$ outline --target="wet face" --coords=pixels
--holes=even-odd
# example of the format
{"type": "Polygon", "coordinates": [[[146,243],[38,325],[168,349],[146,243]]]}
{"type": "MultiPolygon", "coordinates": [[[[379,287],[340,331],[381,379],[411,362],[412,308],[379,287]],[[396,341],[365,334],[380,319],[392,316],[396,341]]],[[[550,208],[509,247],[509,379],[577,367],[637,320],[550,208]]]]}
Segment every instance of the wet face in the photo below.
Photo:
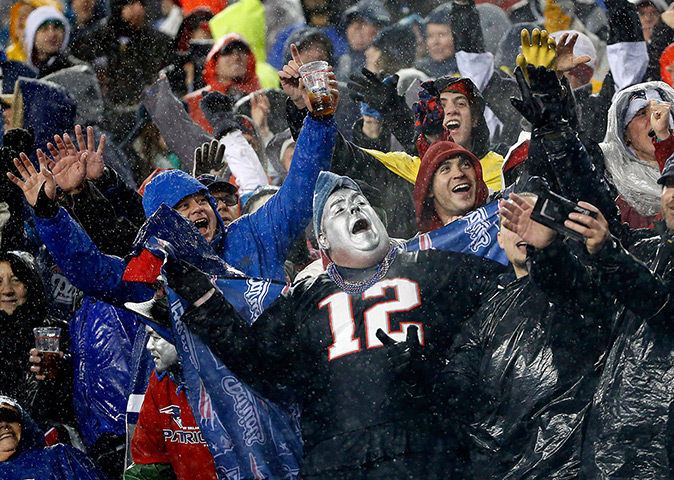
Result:
{"type": "Polygon", "coordinates": [[[57,54],[60,50],[63,44],[65,37],[65,30],[62,24],[58,23],[49,22],[43,24],[37,29],[34,40],[34,51],[37,60],[44,61],[57,54]]]}
{"type": "MultiPolygon", "coordinates": [[[[527,253],[526,249],[527,245],[520,236],[513,232],[502,227],[497,235],[498,243],[504,251],[514,270],[518,278],[519,278],[528,274],[527,266],[526,265],[527,253]]],[[[533,205],[535,202],[535,197],[528,197],[524,197],[527,202],[533,205]]]]}
{"type": "Polygon", "coordinates": [[[639,18],[641,22],[644,38],[646,42],[650,41],[650,37],[653,31],[654,26],[656,25],[660,17],[660,13],[654,5],[650,3],[645,3],[638,8],[638,12],[639,18]]]}
{"type": "Polygon", "coordinates": [[[364,196],[357,191],[346,188],[336,189],[329,197],[324,207],[321,223],[321,233],[318,238],[319,245],[336,265],[353,268],[366,268],[376,264],[384,258],[389,249],[389,236],[383,224],[364,196]]]}
{"type": "Polygon", "coordinates": [[[359,18],[355,18],[348,26],[346,32],[347,40],[351,49],[355,51],[361,51],[370,46],[378,31],[377,27],[359,18]]]}
{"type": "Polygon", "coordinates": [[[228,225],[240,216],[239,198],[237,194],[230,194],[220,191],[211,192],[211,194],[217,202],[217,210],[221,217],[225,225],[228,225]]]}
{"type": "Polygon", "coordinates": [[[428,24],[426,28],[426,43],[429,55],[434,61],[439,62],[454,56],[455,50],[452,31],[450,26],[443,24],[428,24]]]}
{"type": "Polygon", "coordinates": [[[477,173],[471,159],[458,155],[443,160],[435,171],[427,198],[432,198],[435,210],[441,220],[445,225],[473,210],[477,194],[477,173]]]}
{"type": "Polygon", "coordinates": [[[224,53],[219,55],[216,64],[216,75],[220,83],[227,83],[241,79],[245,76],[248,59],[249,55],[249,51],[242,46],[237,46],[224,53]]]}
{"type": "Polygon", "coordinates": [[[209,243],[215,238],[217,227],[217,222],[215,214],[205,194],[203,193],[196,193],[183,198],[173,208],[194,223],[199,231],[209,243]]]}
{"type": "Polygon", "coordinates": [[[668,230],[674,231],[674,177],[668,177],[663,189],[661,199],[661,206],[664,219],[668,230]]]}
{"type": "Polygon", "coordinates": [[[300,52],[300,58],[303,63],[309,63],[315,61],[328,61],[329,59],[328,53],[323,45],[317,42],[303,48],[300,52]]]}
{"type": "Polygon", "coordinates": [[[383,69],[383,63],[382,54],[381,50],[375,47],[371,46],[365,50],[366,63],[365,67],[369,70],[373,72],[378,72],[383,69]]]}
{"type": "Polygon", "coordinates": [[[12,315],[16,309],[27,301],[28,297],[28,292],[25,284],[20,281],[13,272],[9,262],[0,262],[0,309],[9,315],[12,315]]]}
{"type": "Polygon", "coordinates": [[[442,92],[440,96],[442,105],[445,113],[444,122],[445,127],[450,131],[454,142],[469,150],[472,148],[472,130],[478,120],[473,120],[469,100],[464,94],[452,92],[442,92]]]}
{"type": "Polygon", "coordinates": [[[652,129],[650,120],[651,114],[651,107],[648,105],[637,112],[626,128],[624,138],[626,144],[632,148],[640,160],[652,163],[656,163],[655,154],[655,148],[649,135],[652,129]]]}
{"type": "Polygon", "coordinates": [[[133,27],[139,29],[143,27],[145,22],[145,7],[141,1],[135,1],[137,2],[130,3],[124,6],[121,12],[121,18],[127,23],[133,27]]]}
{"type": "Polygon", "coordinates": [[[168,370],[178,362],[178,355],[175,346],[167,341],[148,326],[145,327],[146,332],[149,336],[146,347],[152,356],[157,372],[161,373],[168,370]]]}
{"type": "Polygon", "coordinates": [[[13,455],[19,444],[21,437],[22,430],[20,421],[21,417],[19,412],[15,408],[8,405],[2,405],[0,408],[0,462],[5,461],[13,455]]]}
{"type": "Polygon", "coordinates": [[[95,3],[95,0],[73,0],[71,3],[71,7],[76,16],[76,20],[78,24],[83,24],[87,22],[93,15],[95,3]]]}

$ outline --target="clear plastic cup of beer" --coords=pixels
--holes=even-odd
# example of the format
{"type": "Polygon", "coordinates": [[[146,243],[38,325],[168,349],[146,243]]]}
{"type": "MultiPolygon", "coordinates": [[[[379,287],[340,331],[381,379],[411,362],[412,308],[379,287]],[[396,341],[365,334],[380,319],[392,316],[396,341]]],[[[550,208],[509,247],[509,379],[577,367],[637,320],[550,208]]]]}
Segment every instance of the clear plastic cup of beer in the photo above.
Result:
{"type": "Polygon", "coordinates": [[[314,115],[320,116],[333,114],[335,110],[330,92],[328,74],[328,63],[324,61],[315,61],[303,65],[298,69],[306,88],[314,115]]]}
{"type": "Polygon", "coordinates": [[[45,376],[45,378],[50,379],[54,378],[58,372],[58,361],[60,358],[60,344],[61,328],[57,327],[39,327],[34,328],[35,342],[35,347],[38,351],[41,358],[40,367],[41,369],[40,374],[45,376]]]}

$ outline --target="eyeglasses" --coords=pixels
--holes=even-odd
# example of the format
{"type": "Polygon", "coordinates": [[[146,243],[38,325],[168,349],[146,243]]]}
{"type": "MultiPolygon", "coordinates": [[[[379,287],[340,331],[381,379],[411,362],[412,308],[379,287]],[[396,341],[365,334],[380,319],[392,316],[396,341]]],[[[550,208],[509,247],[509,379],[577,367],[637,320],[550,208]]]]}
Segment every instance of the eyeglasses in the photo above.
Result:
{"type": "Polygon", "coordinates": [[[224,194],[224,195],[216,197],[214,197],[218,202],[222,202],[226,205],[231,207],[237,205],[239,201],[239,197],[238,194],[224,194]]]}

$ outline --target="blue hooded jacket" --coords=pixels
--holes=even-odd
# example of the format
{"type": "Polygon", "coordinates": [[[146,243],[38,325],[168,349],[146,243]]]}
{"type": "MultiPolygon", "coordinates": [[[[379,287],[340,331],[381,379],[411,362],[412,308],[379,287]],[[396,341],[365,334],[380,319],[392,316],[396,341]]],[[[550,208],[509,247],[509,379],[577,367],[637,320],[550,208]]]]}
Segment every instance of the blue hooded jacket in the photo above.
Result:
{"type": "Polygon", "coordinates": [[[4,480],[24,480],[29,478],[51,480],[106,480],[107,478],[91,458],[84,453],[70,446],[59,444],[46,448],[44,436],[38,426],[26,412],[12,399],[8,397],[0,396],[0,405],[10,405],[19,411],[21,415],[21,438],[16,452],[7,460],[0,463],[0,477],[4,480]]]}
{"type": "MultiPolygon", "coordinates": [[[[311,220],[313,191],[319,172],[329,168],[336,137],[336,128],[333,120],[317,121],[307,117],[299,137],[288,177],[279,191],[262,207],[254,213],[240,217],[225,228],[216,210],[221,232],[212,242],[213,248],[224,261],[249,276],[285,281],[284,262],[295,241],[311,220]]],[[[114,305],[147,300],[153,294],[146,286],[121,280],[127,263],[120,258],[102,254],[86,234],[63,208],[55,217],[46,219],[36,218],[36,225],[41,238],[66,277],[78,288],[84,292],[114,305]]],[[[143,202],[148,217],[163,203],[172,208],[178,201],[186,196],[202,191],[206,194],[215,210],[215,203],[204,186],[187,174],[177,171],[168,171],[159,175],[147,185],[143,202]]]]}

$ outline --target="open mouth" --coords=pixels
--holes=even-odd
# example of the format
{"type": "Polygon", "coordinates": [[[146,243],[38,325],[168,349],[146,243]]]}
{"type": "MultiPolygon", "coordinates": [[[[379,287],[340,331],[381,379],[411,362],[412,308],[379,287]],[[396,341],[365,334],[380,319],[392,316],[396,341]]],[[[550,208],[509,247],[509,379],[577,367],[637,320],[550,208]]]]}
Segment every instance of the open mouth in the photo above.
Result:
{"type": "Polygon", "coordinates": [[[519,249],[520,248],[525,248],[529,245],[525,242],[523,241],[516,243],[516,247],[519,249]]]}
{"type": "Polygon", "coordinates": [[[0,436],[0,440],[2,440],[9,437],[14,437],[14,433],[12,432],[8,432],[1,435],[0,436]]]}
{"type": "Polygon", "coordinates": [[[452,189],[452,192],[457,193],[466,193],[470,191],[471,187],[469,184],[459,184],[452,189]]]}
{"type": "Polygon", "coordinates": [[[208,227],[208,221],[205,219],[199,219],[194,222],[194,225],[199,229],[207,229],[208,227]]]}
{"type": "Polygon", "coordinates": [[[457,121],[451,121],[446,124],[446,128],[450,130],[457,129],[460,127],[460,123],[457,121]]]}
{"type": "Polygon", "coordinates": [[[369,230],[370,226],[367,220],[363,219],[358,219],[360,220],[356,221],[352,229],[352,234],[358,234],[369,230]]]}

